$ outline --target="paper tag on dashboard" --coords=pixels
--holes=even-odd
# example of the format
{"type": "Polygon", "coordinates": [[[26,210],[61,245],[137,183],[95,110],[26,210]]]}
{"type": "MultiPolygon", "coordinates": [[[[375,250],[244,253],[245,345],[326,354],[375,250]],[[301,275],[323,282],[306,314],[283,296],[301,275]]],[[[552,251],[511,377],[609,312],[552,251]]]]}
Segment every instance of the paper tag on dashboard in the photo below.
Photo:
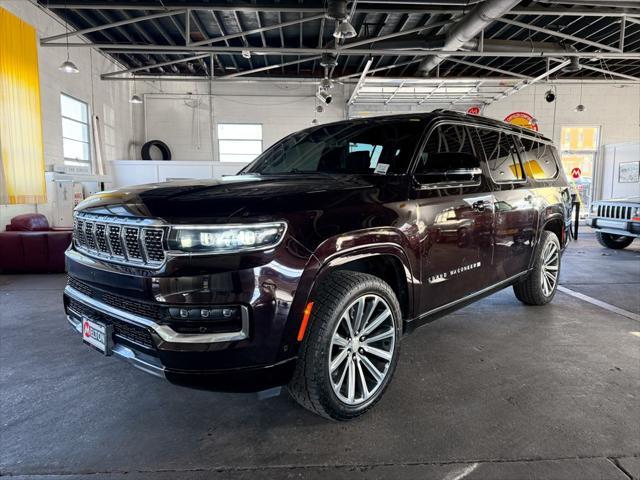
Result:
{"type": "Polygon", "coordinates": [[[378,163],[374,171],[374,174],[386,174],[388,170],[390,165],[385,163],[378,163]]]}

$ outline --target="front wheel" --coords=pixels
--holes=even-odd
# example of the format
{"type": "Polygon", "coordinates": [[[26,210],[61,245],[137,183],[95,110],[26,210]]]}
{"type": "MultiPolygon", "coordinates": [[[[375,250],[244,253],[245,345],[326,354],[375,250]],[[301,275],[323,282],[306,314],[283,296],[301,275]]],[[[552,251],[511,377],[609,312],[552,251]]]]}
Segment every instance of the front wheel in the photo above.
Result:
{"type": "Polygon", "coordinates": [[[304,407],[322,416],[336,420],[349,420],[365,413],[380,399],[394,372],[399,354],[401,314],[397,298],[389,285],[377,277],[359,272],[340,271],[331,274],[320,286],[315,299],[307,335],[301,347],[294,376],[288,387],[293,398],[304,407]]]}
{"type": "Polygon", "coordinates": [[[557,290],[561,264],[560,245],[558,238],[552,231],[543,231],[541,235],[540,246],[533,268],[524,280],[518,283],[514,284],[513,288],[516,296],[520,301],[528,305],[543,305],[549,303],[554,297],[557,290]]]}
{"type": "Polygon", "coordinates": [[[604,247],[612,249],[623,249],[630,245],[633,242],[634,238],[621,235],[617,235],[600,232],[596,232],[596,238],[599,243],[604,247]]]}

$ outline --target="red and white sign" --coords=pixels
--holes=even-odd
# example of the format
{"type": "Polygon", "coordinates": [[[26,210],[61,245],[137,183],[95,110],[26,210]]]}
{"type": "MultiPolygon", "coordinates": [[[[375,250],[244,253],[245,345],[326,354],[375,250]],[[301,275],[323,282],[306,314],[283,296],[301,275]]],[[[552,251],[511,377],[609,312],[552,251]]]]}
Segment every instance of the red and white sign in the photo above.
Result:
{"type": "Polygon", "coordinates": [[[574,167],[571,171],[571,177],[576,180],[580,178],[582,173],[580,168],[578,167],[574,167]]]}
{"type": "Polygon", "coordinates": [[[469,108],[468,107],[467,114],[474,115],[479,115],[480,113],[480,107],[476,106],[473,106],[469,108]]]}
{"type": "Polygon", "coordinates": [[[528,128],[538,132],[538,126],[534,117],[528,113],[519,111],[518,112],[514,112],[505,117],[504,121],[518,126],[528,128]]]}

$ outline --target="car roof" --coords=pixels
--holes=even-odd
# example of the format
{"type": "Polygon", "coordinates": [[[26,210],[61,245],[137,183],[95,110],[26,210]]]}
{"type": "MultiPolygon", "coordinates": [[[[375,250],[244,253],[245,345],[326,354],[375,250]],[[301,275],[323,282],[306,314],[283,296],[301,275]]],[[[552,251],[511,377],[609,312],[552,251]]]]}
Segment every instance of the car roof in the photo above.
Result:
{"type": "Polygon", "coordinates": [[[481,126],[487,126],[504,129],[516,134],[537,138],[552,143],[552,140],[546,137],[540,133],[530,129],[479,115],[474,115],[448,110],[439,109],[429,112],[418,112],[402,114],[383,115],[345,120],[330,123],[337,124],[351,122],[361,122],[365,123],[370,122],[381,121],[402,120],[412,118],[419,118],[426,121],[444,120],[457,121],[463,121],[467,123],[472,123],[481,126]]]}

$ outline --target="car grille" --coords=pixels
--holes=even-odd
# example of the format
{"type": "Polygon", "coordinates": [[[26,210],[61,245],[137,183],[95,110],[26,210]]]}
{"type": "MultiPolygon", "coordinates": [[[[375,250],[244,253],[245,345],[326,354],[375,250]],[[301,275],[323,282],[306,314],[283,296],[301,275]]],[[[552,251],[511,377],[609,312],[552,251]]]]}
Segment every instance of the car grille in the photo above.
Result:
{"type": "Polygon", "coordinates": [[[91,256],[116,263],[140,267],[157,268],[163,264],[166,257],[165,240],[168,227],[155,225],[153,219],[127,218],[101,215],[77,214],[74,220],[74,229],[73,236],[76,249],[91,256]]]}
{"type": "Polygon", "coordinates": [[[155,353],[155,346],[150,333],[146,328],[123,321],[99,311],[72,298],[68,298],[68,308],[78,315],[87,317],[96,321],[113,326],[116,343],[118,338],[133,343],[155,353]]]}
{"type": "Polygon", "coordinates": [[[612,205],[604,204],[599,204],[597,208],[597,216],[602,218],[606,218],[626,220],[631,220],[633,216],[633,212],[636,207],[611,204],[612,205]]]}
{"type": "Polygon", "coordinates": [[[158,321],[163,319],[162,310],[160,306],[150,303],[106,292],[92,287],[72,277],[68,277],[68,285],[72,288],[92,298],[95,298],[117,309],[142,317],[158,321]]]}

